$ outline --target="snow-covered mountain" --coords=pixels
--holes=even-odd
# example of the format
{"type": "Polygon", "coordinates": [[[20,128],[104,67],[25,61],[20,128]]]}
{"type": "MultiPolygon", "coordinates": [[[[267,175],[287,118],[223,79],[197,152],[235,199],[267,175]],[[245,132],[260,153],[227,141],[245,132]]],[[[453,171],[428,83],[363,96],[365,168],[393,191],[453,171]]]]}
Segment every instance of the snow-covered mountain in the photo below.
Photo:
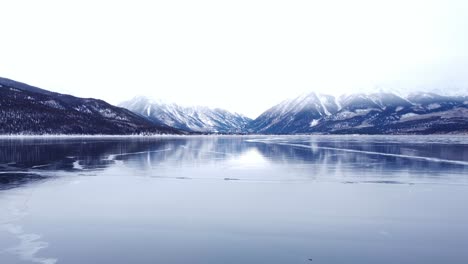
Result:
{"type": "Polygon", "coordinates": [[[356,94],[343,95],[338,97],[313,93],[302,95],[294,99],[286,100],[268,110],[249,124],[248,131],[258,133],[278,133],[282,134],[301,133],[323,133],[346,134],[358,133],[371,134],[397,134],[416,133],[420,134],[439,133],[468,133],[468,96],[443,96],[431,93],[415,93],[405,97],[390,93],[356,94]]]}
{"type": "Polygon", "coordinates": [[[4,78],[0,78],[0,134],[123,134],[146,133],[170,133],[181,134],[179,130],[163,125],[156,125],[150,121],[126,109],[111,105],[101,100],[88,98],[80,98],[69,95],[56,93],[4,78]]]}
{"type": "Polygon", "coordinates": [[[315,93],[311,93],[309,94],[305,94],[293,99],[286,100],[266,111],[253,121],[249,125],[248,129],[252,132],[261,133],[294,133],[302,131],[304,127],[308,127],[312,122],[326,116],[334,114],[338,111],[339,105],[333,96],[325,95],[319,95],[315,93]]]}
{"type": "Polygon", "coordinates": [[[253,121],[242,115],[223,110],[204,107],[188,107],[152,100],[145,97],[136,97],[121,104],[122,108],[111,105],[101,100],[88,98],[81,98],[49,91],[11,80],[0,78],[0,134],[123,134],[146,133],[183,133],[192,132],[215,133],[255,133],[278,134],[312,133],[333,134],[420,134],[443,133],[468,133],[468,96],[446,96],[424,92],[414,93],[407,96],[400,96],[393,93],[349,94],[336,97],[329,95],[313,93],[304,94],[296,98],[286,100],[266,111],[253,121]]]}
{"type": "Polygon", "coordinates": [[[143,96],[139,96],[118,105],[126,108],[147,118],[157,124],[161,124],[188,131],[196,132],[219,133],[244,133],[246,126],[253,120],[240,114],[234,113],[218,108],[214,109],[200,106],[191,107],[181,106],[177,104],[154,100],[148,98],[143,96]]]}

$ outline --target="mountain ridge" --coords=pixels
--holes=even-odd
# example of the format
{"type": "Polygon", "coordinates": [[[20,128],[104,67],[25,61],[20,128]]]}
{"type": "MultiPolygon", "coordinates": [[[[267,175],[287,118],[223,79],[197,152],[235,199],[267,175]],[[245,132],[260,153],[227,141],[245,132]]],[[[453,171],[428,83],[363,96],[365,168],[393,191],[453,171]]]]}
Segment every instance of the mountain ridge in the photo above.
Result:
{"type": "Polygon", "coordinates": [[[249,124],[248,131],[255,133],[278,134],[313,133],[334,134],[412,134],[468,132],[468,116],[465,112],[468,108],[468,96],[444,96],[433,93],[421,92],[411,94],[406,97],[387,92],[383,92],[367,94],[362,93],[342,95],[336,97],[329,95],[318,94],[311,92],[292,99],[288,99],[270,108],[249,124]]]}
{"type": "Polygon", "coordinates": [[[302,94],[294,98],[287,99],[271,107],[253,120],[241,114],[235,113],[219,108],[212,108],[204,106],[182,106],[175,103],[153,100],[143,96],[138,96],[117,106],[112,105],[100,99],[82,98],[50,91],[12,80],[0,77],[0,134],[168,134],[206,133],[213,134],[429,134],[468,133],[468,96],[460,95],[442,95],[431,92],[414,92],[404,96],[391,92],[359,93],[336,96],[312,92],[302,94]]]}
{"type": "Polygon", "coordinates": [[[192,132],[211,133],[241,133],[245,132],[245,128],[252,119],[237,113],[233,113],[220,108],[212,108],[204,106],[183,106],[172,102],[168,102],[161,100],[156,100],[143,96],[138,96],[126,101],[120,103],[119,106],[126,108],[147,118],[158,124],[163,124],[180,129],[192,132]]]}
{"type": "Polygon", "coordinates": [[[181,134],[182,132],[173,128],[161,125],[156,125],[144,118],[126,109],[114,106],[100,99],[86,98],[81,98],[65,94],[56,93],[5,78],[0,78],[0,134],[114,134],[118,135],[125,134],[181,134]]]}

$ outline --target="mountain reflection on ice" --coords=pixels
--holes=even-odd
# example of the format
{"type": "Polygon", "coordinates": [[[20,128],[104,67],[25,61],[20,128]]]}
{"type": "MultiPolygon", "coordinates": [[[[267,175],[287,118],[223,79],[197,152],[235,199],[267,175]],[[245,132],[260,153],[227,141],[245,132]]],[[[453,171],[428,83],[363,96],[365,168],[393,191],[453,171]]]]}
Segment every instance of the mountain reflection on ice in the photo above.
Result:
{"type": "MultiPolygon", "coordinates": [[[[134,175],[157,177],[181,177],[181,175],[164,175],[164,168],[176,168],[181,170],[195,166],[203,166],[218,165],[249,169],[268,163],[271,168],[282,167],[277,164],[288,164],[289,173],[282,175],[275,173],[268,175],[240,175],[236,177],[248,180],[310,180],[333,181],[401,181],[411,183],[438,181],[467,183],[464,175],[468,169],[468,151],[466,138],[462,137],[457,141],[448,142],[442,137],[422,137],[427,139],[421,142],[421,137],[381,137],[377,136],[347,137],[330,136],[286,137],[194,137],[116,139],[112,138],[32,139],[8,139],[0,140],[0,188],[5,189],[56,175],[72,175],[80,173],[104,172],[117,166],[121,170],[134,170],[134,175]]],[[[203,175],[183,175],[183,177],[203,177],[203,175]]]]}
{"type": "Polygon", "coordinates": [[[468,138],[451,136],[236,136],[196,136],[190,137],[119,138],[115,137],[89,138],[0,138],[0,263],[80,263],[201,263],[206,264],[229,263],[267,263],[271,264],[294,263],[321,263],[467,263],[468,223],[468,138]]]}

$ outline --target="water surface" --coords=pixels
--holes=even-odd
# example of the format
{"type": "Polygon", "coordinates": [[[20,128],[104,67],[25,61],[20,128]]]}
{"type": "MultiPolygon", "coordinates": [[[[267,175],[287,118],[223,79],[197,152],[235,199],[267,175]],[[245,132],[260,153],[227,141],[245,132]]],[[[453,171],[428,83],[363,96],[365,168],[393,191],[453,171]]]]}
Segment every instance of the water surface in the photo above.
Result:
{"type": "Polygon", "coordinates": [[[270,136],[240,137],[89,138],[5,138],[0,140],[0,263],[289,263],[468,263],[468,138],[456,136],[270,136]]]}

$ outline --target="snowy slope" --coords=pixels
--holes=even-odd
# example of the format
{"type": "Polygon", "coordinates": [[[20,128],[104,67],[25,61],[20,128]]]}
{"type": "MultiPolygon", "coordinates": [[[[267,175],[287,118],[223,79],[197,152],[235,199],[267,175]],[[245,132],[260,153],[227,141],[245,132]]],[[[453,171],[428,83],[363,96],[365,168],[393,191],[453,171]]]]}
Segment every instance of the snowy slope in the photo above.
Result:
{"type": "Polygon", "coordinates": [[[146,117],[157,124],[162,124],[189,131],[197,132],[220,133],[243,133],[247,124],[252,120],[240,114],[230,112],[222,109],[214,109],[200,106],[188,107],[178,105],[174,103],[170,103],[158,100],[152,100],[146,97],[140,96],[128,101],[121,103],[120,106],[146,117]]]}
{"type": "Polygon", "coordinates": [[[253,121],[242,115],[224,110],[198,106],[191,107],[140,97],[136,97],[121,104],[124,108],[113,106],[101,100],[77,97],[52,92],[8,79],[0,78],[0,134],[22,133],[35,134],[121,134],[144,133],[185,133],[180,130],[195,132],[218,133],[257,133],[284,134],[307,133],[344,134],[401,134],[460,133],[468,133],[468,96],[444,96],[426,92],[414,93],[404,97],[393,93],[349,94],[336,97],[329,95],[313,93],[304,94],[292,99],[288,99],[269,109],[253,121]]]}
{"type": "Polygon", "coordinates": [[[428,93],[414,93],[405,98],[392,93],[354,94],[343,95],[338,97],[309,93],[311,94],[302,95],[294,99],[286,100],[266,111],[251,123],[248,128],[250,132],[261,133],[277,133],[281,134],[302,133],[326,133],[347,134],[354,133],[377,134],[436,133],[448,133],[457,132],[462,133],[468,131],[468,118],[466,114],[468,107],[468,98],[463,96],[451,97],[428,93]]]}
{"type": "Polygon", "coordinates": [[[259,133],[299,133],[322,118],[335,114],[340,107],[333,96],[325,95],[319,95],[315,93],[311,93],[307,94],[304,94],[296,98],[286,100],[266,111],[249,124],[248,131],[259,133]]]}
{"type": "Polygon", "coordinates": [[[111,105],[101,100],[86,98],[78,98],[73,96],[51,92],[8,79],[0,78],[0,134],[115,134],[154,133],[181,133],[181,131],[166,126],[156,125],[145,118],[125,109],[111,105]]]}

